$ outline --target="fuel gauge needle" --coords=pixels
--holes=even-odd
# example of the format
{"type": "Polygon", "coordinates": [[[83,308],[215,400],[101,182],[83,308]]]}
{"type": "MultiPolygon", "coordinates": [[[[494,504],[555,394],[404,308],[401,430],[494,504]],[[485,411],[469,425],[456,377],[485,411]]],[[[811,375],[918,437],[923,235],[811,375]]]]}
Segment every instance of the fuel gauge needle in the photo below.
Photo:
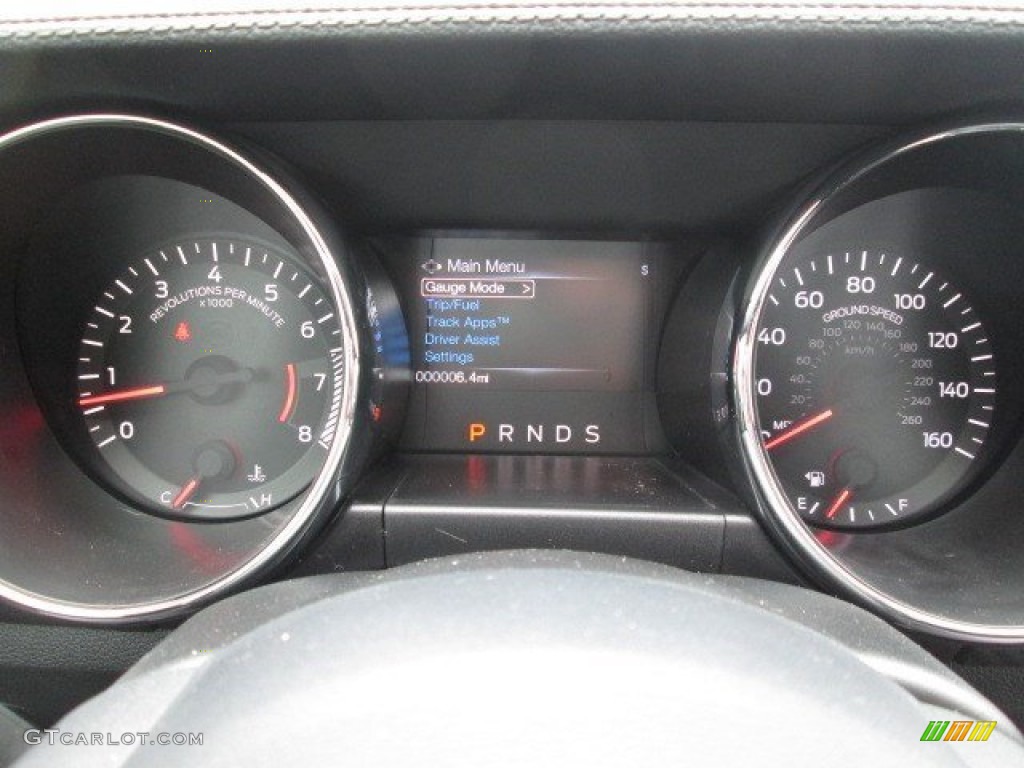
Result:
{"type": "Polygon", "coordinates": [[[851,497],[853,493],[852,489],[848,488],[844,488],[831,504],[826,512],[826,517],[829,519],[833,519],[840,509],[851,497]]]}
{"type": "Polygon", "coordinates": [[[765,450],[771,450],[776,447],[783,444],[816,427],[829,419],[833,416],[833,411],[830,409],[824,411],[797,423],[765,442],[764,446],[765,450]]]}

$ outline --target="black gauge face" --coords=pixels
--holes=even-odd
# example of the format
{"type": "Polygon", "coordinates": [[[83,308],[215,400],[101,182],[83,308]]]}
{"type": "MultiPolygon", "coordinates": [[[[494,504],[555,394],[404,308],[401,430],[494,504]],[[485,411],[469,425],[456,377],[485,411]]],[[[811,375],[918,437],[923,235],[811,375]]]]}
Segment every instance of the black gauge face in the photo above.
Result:
{"type": "Polygon", "coordinates": [[[203,519],[226,519],[269,511],[299,494],[321,468],[335,436],[342,397],[344,350],[337,311],[315,280],[289,256],[252,242],[220,238],[174,242],[133,262],[98,296],[83,333],[77,368],[78,407],[96,452],[97,472],[143,508],[159,513],[203,519]]]}
{"type": "Polygon", "coordinates": [[[830,528],[857,529],[903,524],[934,511],[960,489],[975,469],[993,421],[996,392],[996,368],[991,344],[969,297],[938,272],[915,260],[883,251],[858,251],[818,254],[779,270],[772,281],[756,331],[757,341],[753,380],[763,451],[792,507],[810,524],[830,528]]]}

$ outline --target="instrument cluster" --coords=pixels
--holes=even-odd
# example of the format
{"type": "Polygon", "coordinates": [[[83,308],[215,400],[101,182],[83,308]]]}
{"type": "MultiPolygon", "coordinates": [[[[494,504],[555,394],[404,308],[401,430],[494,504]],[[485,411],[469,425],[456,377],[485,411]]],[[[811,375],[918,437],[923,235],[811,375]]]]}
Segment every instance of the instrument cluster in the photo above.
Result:
{"type": "Polygon", "coordinates": [[[37,123],[0,137],[0,171],[26,182],[1,194],[5,214],[0,375],[7,413],[0,481],[6,495],[0,594],[24,608],[67,619],[103,622],[155,620],[178,615],[282,567],[357,507],[361,490],[377,481],[385,498],[417,486],[455,499],[447,514],[486,516],[497,507],[535,516],[584,506],[594,527],[616,510],[622,491],[575,496],[573,490],[631,476],[629,496],[654,516],[673,512],[671,494],[655,490],[671,476],[707,510],[754,516],[799,573],[906,626],[941,635],[993,641],[1024,640],[1024,560],[1017,553],[1024,526],[1014,508],[1024,462],[1019,425],[1024,411],[1024,307],[1015,293],[1023,278],[1024,125],[979,122],[913,136],[869,150],[814,183],[757,237],[591,237],[577,233],[421,231],[355,236],[277,159],[171,122],[129,115],[80,115],[37,123]],[[419,469],[387,474],[396,457],[421,457],[419,469]],[[537,456],[560,462],[551,474],[535,472],[537,456]],[[458,462],[433,475],[444,456],[458,462]]]}

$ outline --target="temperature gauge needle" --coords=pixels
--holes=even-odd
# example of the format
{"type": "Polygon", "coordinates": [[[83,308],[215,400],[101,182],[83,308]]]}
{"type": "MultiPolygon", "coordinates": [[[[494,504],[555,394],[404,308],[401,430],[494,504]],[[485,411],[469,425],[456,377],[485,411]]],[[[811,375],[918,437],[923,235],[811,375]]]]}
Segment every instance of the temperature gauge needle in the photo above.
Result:
{"type": "Polygon", "coordinates": [[[845,488],[836,498],[831,504],[826,512],[826,517],[829,519],[833,519],[840,509],[851,497],[853,492],[850,488],[845,488]]]}
{"type": "Polygon", "coordinates": [[[178,510],[182,509],[189,499],[193,496],[200,485],[202,477],[193,477],[183,486],[171,502],[171,508],[178,510]]]}
{"type": "Polygon", "coordinates": [[[833,411],[830,408],[814,416],[808,418],[789,427],[789,428],[767,441],[764,445],[765,450],[771,450],[776,447],[783,444],[816,427],[829,419],[833,416],[833,411]]]}
{"type": "Polygon", "coordinates": [[[166,394],[167,389],[165,385],[145,386],[107,392],[103,394],[80,398],[79,403],[80,407],[88,407],[158,397],[166,394]]]}

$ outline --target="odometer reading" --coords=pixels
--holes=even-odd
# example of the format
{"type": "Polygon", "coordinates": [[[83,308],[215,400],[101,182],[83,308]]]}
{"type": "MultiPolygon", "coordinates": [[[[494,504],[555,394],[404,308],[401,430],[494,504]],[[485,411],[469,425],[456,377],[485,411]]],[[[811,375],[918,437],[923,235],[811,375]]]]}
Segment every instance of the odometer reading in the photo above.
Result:
{"type": "Polygon", "coordinates": [[[180,516],[223,519],[269,511],[302,492],[322,466],[336,433],[341,399],[344,354],[337,312],[316,281],[290,257],[254,243],[231,239],[202,239],[170,244],[131,264],[98,298],[84,330],[77,367],[78,408],[99,458],[100,472],[130,498],[149,510],[180,516]]]}
{"type": "Polygon", "coordinates": [[[911,259],[883,252],[861,250],[815,255],[778,271],[773,279],[757,327],[753,385],[764,453],[793,508],[809,523],[822,527],[861,528],[903,523],[934,510],[959,489],[971,473],[989,432],[996,398],[996,367],[989,338],[968,297],[939,273],[911,259]]]}

